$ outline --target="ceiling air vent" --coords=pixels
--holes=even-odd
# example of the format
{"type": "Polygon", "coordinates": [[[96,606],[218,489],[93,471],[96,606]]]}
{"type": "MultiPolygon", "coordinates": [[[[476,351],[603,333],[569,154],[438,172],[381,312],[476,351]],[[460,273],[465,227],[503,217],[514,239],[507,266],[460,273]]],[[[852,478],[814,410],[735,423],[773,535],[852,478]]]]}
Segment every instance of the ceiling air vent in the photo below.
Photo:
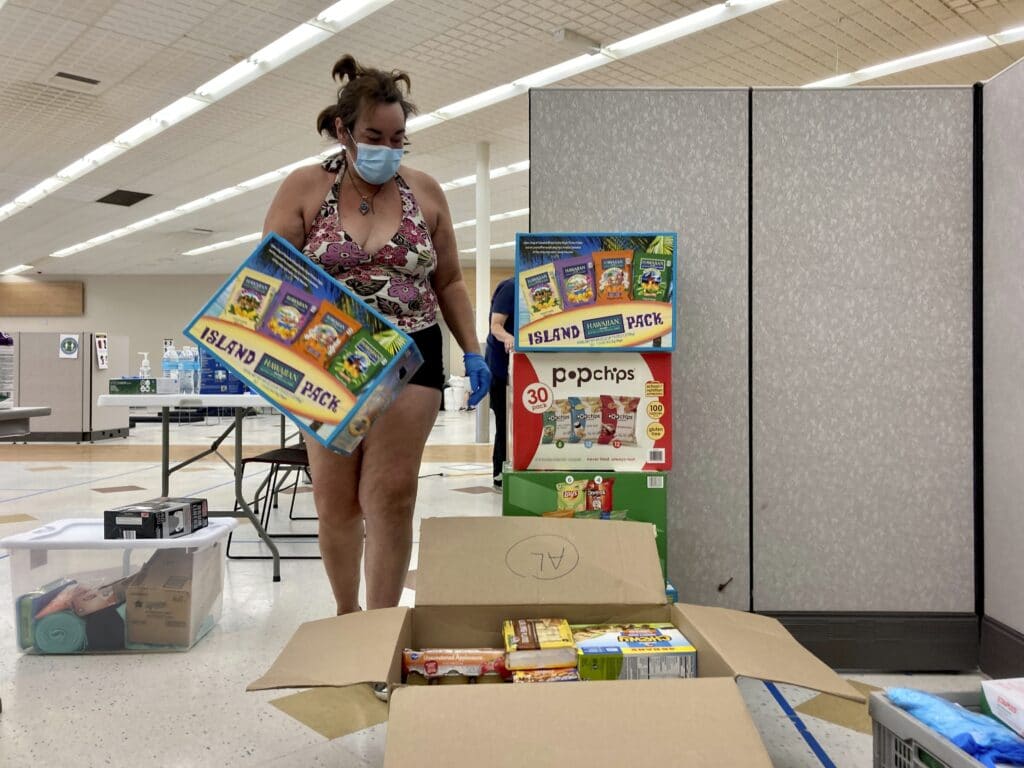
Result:
{"type": "Polygon", "coordinates": [[[67,72],[59,71],[53,77],[61,78],[94,86],[99,85],[100,81],[96,79],[67,72]]]}
{"type": "Polygon", "coordinates": [[[96,200],[96,202],[129,207],[151,196],[151,194],[118,189],[107,195],[96,200]]]}

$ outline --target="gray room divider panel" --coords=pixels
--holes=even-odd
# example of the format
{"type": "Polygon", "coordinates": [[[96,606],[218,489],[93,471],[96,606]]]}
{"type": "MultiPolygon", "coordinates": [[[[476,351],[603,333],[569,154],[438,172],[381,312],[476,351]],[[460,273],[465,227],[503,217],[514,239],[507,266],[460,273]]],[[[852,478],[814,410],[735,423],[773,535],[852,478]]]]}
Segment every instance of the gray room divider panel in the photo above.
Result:
{"type": "Polygon", "coordinates": [[[682,328],[673,361],[675,465],[669,480],[668,561],[670,576],[684,600],[745,609],[749,601],[748,506],[747,225],[747,91],[629,90],[577,90],[549,89],[530,92],[530,223],[532,231],[670,230],[679,232],[681,267],[677,329],[682,328]],[[721,592],[717,586],[732,580],[721,592]]]}
{"type": "Polygon", "coordinates": [[[956,89],[776,90],[753,93],[753,423],[754,609],[763,612],[973,612],[972,379],[972,90],[956,89]]]}
{"type": "Polygon", "coordinates": [[[983,362],[985,577],[985,615],[982,639],[982,669],[994,675],[1024,675],[1024,473],[1024,336],[1024,216],[1024,64],[1018,63],[983,86],[984,163],[983,362]]]}

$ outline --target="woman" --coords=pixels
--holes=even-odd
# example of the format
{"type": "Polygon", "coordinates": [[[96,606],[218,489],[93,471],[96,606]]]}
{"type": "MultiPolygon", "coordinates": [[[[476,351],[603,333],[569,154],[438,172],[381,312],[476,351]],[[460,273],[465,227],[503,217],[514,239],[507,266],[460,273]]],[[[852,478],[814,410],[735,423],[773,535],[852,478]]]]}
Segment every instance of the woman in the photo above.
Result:
{"type": "Polygon", "coordinates": [[[277,232],[413,337],[425,361],[390,407],[382,413],[352,456],[340,456],[311,441],[307,442],[323,560],[340,614],[359,610],[360,560],[365,551],[368,609],[395,606],[399,602],[410,557],[418,472],[425,443],[438,413],[444,381],[441,332],[437,324],[438,308],[461,349],[476,403],[486,394],[490,378],[475,335],[473,312],[458,262],[455,236],[447,203],[439,184],[429,176],[400,164],[406,143],[405,121],[416,109],[405,97],[411,83],[407,74],[360,67],[350,55],[335,64],[332,74],[342,84],[336,103],[319,114],[317,128],[340,142],[343,152],[319,166],[301,167],[284,180],[267,214],[263,232],[277,232]]]}

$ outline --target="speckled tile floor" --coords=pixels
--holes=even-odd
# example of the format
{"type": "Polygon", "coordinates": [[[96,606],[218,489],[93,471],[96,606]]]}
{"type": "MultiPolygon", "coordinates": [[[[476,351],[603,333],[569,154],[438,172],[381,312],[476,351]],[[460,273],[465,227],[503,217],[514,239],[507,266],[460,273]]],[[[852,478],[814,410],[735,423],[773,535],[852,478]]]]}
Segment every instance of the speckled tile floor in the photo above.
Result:
{"type": "MultiPolygon", "coordinates": [[[[300,622],[330,615],[334,607],[320,561],[283,560],[281,583],[272,583],[269,562],[230,560],[226,566],[221,622],[187,654],[32,656],[16,652],[9,569],[0,556],[0,766],[226,766],[379,768],[383,762],[386,723],[330,741],[268,704],[280,691],[245,693],[245,686],[268,667],[300,622]]],[[[0,538],[65,517],[98,517],[112,501],[131,501],[159,494],[159,462],[82,459],[92,446],[55,445],[36,461],[24,461],[8,446],[0,456],[0,538]],[[98,494],[93,487],[140,486],[144,491],[98,494]]],[[[453,492],[489,484],[489,465],[461,466],[486,459],[486,446],[473,446],[473,415],[442,413],[430,440],[431,452],[421,474],[434,476],[422,479],[416,517],[443,515],[500,515],[500,495],[453,492]]],[[[870,737],[807,715],[798,716],[820,748],[816,754],[764,683],[743,679],[740,688],[776,766],[780,768],[868,768],[872,762],[870,737]]],[[[213,507],[225,507],[233,498],[231,474],[217,459],[196,465],[172,478],[174,494],[208,496],[213,507]]],[[[854,679],[877,685],[908,684],[930,690],[949,690],[976,685],[977,676],[914,676],[850,675],[854,679]]],[[[225,427],[224,420],[171,427],[177,445],[205,445],[225,427]]],[[[246,420],[246,444],[274,444],[280,426],[275,416],[246,420]]],[[[148,447],[160,444],[158,425],[139,425],[122,445],[148,447]]],[[[800,689],[779,685],[780,694],[792,708],[814,695],[800,689]]],[[[282,512],[274,528],[298,533],[313,530],[311,522],[288,522],[282,512]]],[[[300,542],[282,546],[283,553],[315,552],[315,544],[300,542]]],[[[312,514],[312,495],[297,496],[296,513],[312,514]]],[[[401,603],[411,606],[416,593],[406,588],[401,603]]],[[[245,484],[251,492],[260,479],[255,473],[245,484]]],[[[238,538],[251,540],[253,533],[242,526],[238,538]]]]}

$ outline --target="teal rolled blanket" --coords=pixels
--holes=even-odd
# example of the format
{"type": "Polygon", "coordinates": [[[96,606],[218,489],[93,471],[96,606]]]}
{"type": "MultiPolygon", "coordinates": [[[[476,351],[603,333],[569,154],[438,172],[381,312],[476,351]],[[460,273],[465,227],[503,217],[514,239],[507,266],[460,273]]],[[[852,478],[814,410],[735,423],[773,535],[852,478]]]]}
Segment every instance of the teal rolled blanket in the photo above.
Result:
{"type": "Polygon", "coordinates": [[[37,621],[33,630],[33,638],[36,649],[42,653],[51,654],[67,654],[80,652],[86,648],[86,622],[70,611],[61,611],[49,615],[37,621]]]}

